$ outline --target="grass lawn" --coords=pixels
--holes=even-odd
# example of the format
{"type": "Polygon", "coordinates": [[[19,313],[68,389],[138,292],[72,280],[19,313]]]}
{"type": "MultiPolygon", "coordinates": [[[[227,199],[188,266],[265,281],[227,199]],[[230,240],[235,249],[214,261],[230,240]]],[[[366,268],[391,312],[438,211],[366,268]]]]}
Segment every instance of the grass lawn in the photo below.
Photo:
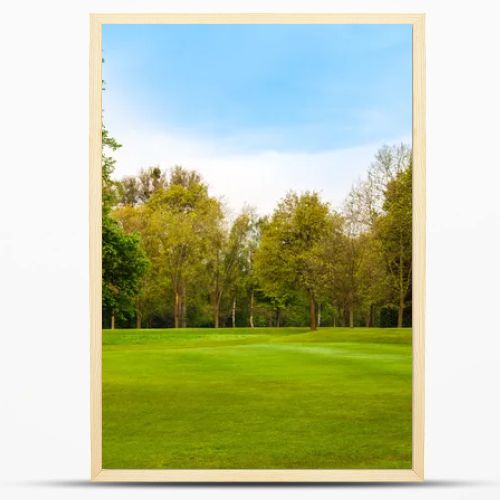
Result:
{"type": "Polygon", "coordinates": [[[322,328],[312,334],[305,328],[221,329],[103,330],[103,468],[411,468],[411,329],[322,328]]]}

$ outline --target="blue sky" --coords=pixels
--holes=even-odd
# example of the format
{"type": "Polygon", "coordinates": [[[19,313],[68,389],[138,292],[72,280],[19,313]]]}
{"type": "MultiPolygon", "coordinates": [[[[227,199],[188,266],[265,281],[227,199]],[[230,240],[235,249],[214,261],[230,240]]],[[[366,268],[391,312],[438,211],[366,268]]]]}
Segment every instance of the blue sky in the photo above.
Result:
{"type": "MultiPolygon", "coordinates": [[[[381,144],[411,140],[411,25],[104,25],[103,30],[103,77],[107,85],[103,97],[104,119],[110,131],[124,146],[118,156],[117,175],[130,174],[145,166],[156,163],[166,167],[179,163],[200,170],[218,195],[224,195],[235,210],[245,202],[265,211],[270,209],[276,198],[263,205],[248,189],[249,169],[258,169],[256,161],[265,162],[264,171],[275,176],[283,175],[285,166],[292,185],[280,187],[278,197],[291,188],[299,190],[315,188],[336,200],[327,200],[337,205],[341,196],[338,185],[345,191],[368,167],[370,159],[381,144]],[[302,181],[303,176],[296,169],[303,171],[313,162],[308,170],[317,170],[316,187],[302,181]],[[226,186],[216,186],[230,167],[232,179],[226,186]],[[338,184],[335,193],[326,183],[338,184]],[[245,187],[241,196],[230,193],[245,187]]],[[[254,187],[258,192],[263,186],[258,183],[254,187]]]]}

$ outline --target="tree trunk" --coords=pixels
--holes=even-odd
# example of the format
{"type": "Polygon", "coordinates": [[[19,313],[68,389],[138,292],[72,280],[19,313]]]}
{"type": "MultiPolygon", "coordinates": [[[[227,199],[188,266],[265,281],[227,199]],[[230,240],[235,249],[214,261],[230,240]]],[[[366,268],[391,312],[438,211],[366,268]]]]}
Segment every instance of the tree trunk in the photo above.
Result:
{"type": "Polygon", "coordinates": [[[309,292],[310,310],[310,329],[314,332],[317,328],[316,319],[316,304],[314,294],[311,292],[309,292]]]}
{"type": "Polygon", "coordinates": [[[372,309],[372,305],[370,304],[366,313],[365,318],[365,327],[370,327],[371,325],[372,309]]]}
{"type": "Polygon", "coordinates": [[[236,296],[233,297],[232,308],[232,327],[235,328],[236,326],[236,296]]]}
{"type": "Polygon", "coordinates": [[[216,298],[213,308],[214,324],[214,328],[219,328],[219,324],[220,306],[220,298],[216,298]]]}
{"type": "Polygon", "coordinates": [[[400,290],[400,297],[398,315],[398,325],[397,323],[398,328],[402,328],[403,324],[403,316],[405,304],[403,290],[400,290]]]}
{"type": "Polygon", "coordinates": [[[350,304],[349,307],[349,327],[352,328],[354,327],[354,313],[352,304],[350,304]]]}
{"type": "Polygon", "coordinates": [[[404,284],[403,261],[403,255],[402,234],[400,237],[400,244],[399,267],[399,300],[398,323],[398,328],[401,328],[403,325],[403,318],[404,304],[405,294],[403,290],[404,288],[404,284]]]}
{"type": "Polygon", "coordinates": [[[185,290],[182,291],[181,302],[181,322],[182,328],[186,328],[187,324],[186,315],[186,295],[185,290]]]}
{"type": "Polygon", "coordinates": [[[111,318],[111,329],[115,329],[115,317],[114,313],[112,313],[111,318]]]}
{"type": "Polygon", "coordinates": [[[254,293],[253,289],[252,289],[250,297],[249,317],[249,324],[251,328],[254,328],[254,319],[253,315],[254,303],[254,293]]]}
{"type": "Polygon", "coordinates": [[[141,329],[142,327],[142,316],[140,311],[137,311],[136,314],[136,329],[141,329]]]}
{"type": "Polygon", "coordinates": [[[321,304],[318,304],[317,321],[317,323],[318,329],[321,325],[321,304]]]}
{"type": "Polygon", "coordinates": [[[180,295],[177,290],[175,293],[174,315],[174,326],[175,328],[179,328],[180,324],[180,295]]]}
{"type": "Polygon", "coordinates": [[[281,309],[282,308],[278,307],[276,309],[276,327],[280,327],[281,319],[281,309]]]}

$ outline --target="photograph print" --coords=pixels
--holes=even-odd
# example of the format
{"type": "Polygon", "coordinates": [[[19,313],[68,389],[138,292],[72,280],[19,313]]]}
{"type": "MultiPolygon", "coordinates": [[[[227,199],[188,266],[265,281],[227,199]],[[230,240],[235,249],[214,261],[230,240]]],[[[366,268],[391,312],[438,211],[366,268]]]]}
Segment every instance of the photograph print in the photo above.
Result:
{"type": "Polygon", "coordinates": [[[102,24],[102,469],[375,469],[379,470],[412,469],[413,177],[412,24],[116,24],[102,24]]]}

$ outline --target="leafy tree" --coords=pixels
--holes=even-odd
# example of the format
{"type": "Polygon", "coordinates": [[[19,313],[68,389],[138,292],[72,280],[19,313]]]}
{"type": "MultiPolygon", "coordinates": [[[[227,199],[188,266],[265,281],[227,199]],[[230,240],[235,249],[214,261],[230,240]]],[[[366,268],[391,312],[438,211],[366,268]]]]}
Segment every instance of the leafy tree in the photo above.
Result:
{"type": "Polygon", "coordinates": [[[255,292],[258,287],[258,278],[255,267],[255,256],[260,243],[262,228],[265,223],[265,218],[258,217],[253,212],[249,212],[250,218],[249,230],[247,236],[243,253],[243,261],[241,269],[242,279],[241,285],[244,289],[244,293],[248,299],[248,326],[254,329],[255,299],[255,292]]]}
{"type": "Polygon", "coordinates": [[[359,305],[362,310],[366,327],[373,327],[375,324],[375,308],[387,302],[390,296],[390,288],[389,277],[386,268],[382,243],[372,231],[359,236],[359,262],[356,279],[358,285],[357,292],[358,290],[359,305]]]}
{"type": "Polygon", "coordinates": [[[392,146],[386,145],[379,149],[375,156],[374,160],[371,164],[365,179],[359,181],[353,186],[345,202],[355,208],[356,212],[356,217],[357,233],[369,231],[373,230],[376,219],[383,211],[383,205],[385,198],[385,193],[387,185],[401,172],[407,168],[411,159],[411,148],[404,144],[392,146]]]}
{"type": "Polygon", "coordinates": [[[317,326],[316,313],[316,303],[317,297],[323,285],[325,267],[320,257],[324,249],[329,218],[329,206],[321,201],[317,193],[307,192],[301,195],[290,193],[279,203],[268,224],[263,227],[260,247],[257,252],[256,259],[261,286],[265,294],[285,302],[290,290],[299,289],[306,293],[309,303],[309,321],[311,330],[315,330],[317,326]]]}
{"type": "Polygon", "coordinates": [[[343,290],[346,274],[345,270],[346,248],[346,238],[344,233],[345,223],[345,217],[336,211],[330,211],[325,229],[325,235],[318,256],[322,263],[322,277],[318,291],[317,299],[318,303],[317,311],[318,319],[318,326],[320,326],[323,311],[329,313],[333,322],[336,310],[345,308],[345,299],[343,290]]]}
{"type": "Polygon", "coordinates": [[[102,151],[101,155],[102,161],[102,198],[103,216],[108,215],[115,203],[117,198],[116,191],[116,182],[111,178],[115,167],[116,161],[110,154],[123,146],[110,136],[106,128],[103,125],[102,130],[102,151]]]}
{"type": "Polygon", "coordinates": [[[396,304],[398,308],[398,327],[402,327],[406,299],[411,287],[412,265],[412,170],[411,162],[407,169],[400,171],[395,178],[387,185],[383,207],[384,213],[377,221],[377,233],[382,245],[388,270],[390,274],[390,281],[394,292],[396,304]]]}
{"type": "Polygon", "coordinates": [[[102,304],[104,316],[109,316],[111,320],[111,327],[114,328],[116,316],[122,317],[133,311],[133,300],[139,289],[139,283],[148,266],[148,262],[137,235],[127,234],[115,219],[111,215],[112,207],[116,200],[116,186],[111,177],[116,161],[109,155],[109,150],[116,151],[120,146],[117,141],[109,136],[107,131],[103,126],[102,133],[102,143],[103,147],[102,158],[102,304]]]}
{"type": "Polygon", "coordinates": [[[230,293],[232,324],[234,328],[236,321],[236,302],[238,292],[244,284],[244,279],[248,264],[249,239],[254,217],[250,210],[246,209],[236,218],[228,231],[222,225],[212,233],[212,253],[208,268],[211,278],[211,292],[213,311],[213,322],[215,328],[219,327],[221,302],[225,292],[230,293]]]}
{"type": "Polygon", "coordinates": [[[360,299],[359,293],[360,281],[359,270],[361,258],[361,236],[366,229],[363,211],[363,206],[359,203],[358,190],[352,189],[345,203],[344,210],[344,231],[343,246],[340,261],[344,271],[340,274],[340,278],[344,309],[348,316],[348,323],[350,328],[354,327],[354,308],[359,305],[360,299]]]}
{"type": "Polygon", "coordinates": [[[371,209],[371,215],[382,212],[384,203],[387,185],[399,175],[403,171],[407,169],[411,161],[412,150],[408,145],[402,143],[398,145],[389,146],[385,145],[375,154],[375,159],[370,166],[367,177],[365,188],[365,196],[369,196],[365,200],[367,207],[371,209]]]}
{"type": "Polygon", "coordinates": [[[103,310],[114,326],[115,317],[130,320],[135,317],[137,328],[145,321],[158,325],[166,323],[174,327],[247,324],[251,326],[309,325],[314,330],[323,322],[353,326],[362,323],[368,326],[396,324],[402,325],[411,311],[411,152],[407,146],[385,147],[378,152],[366,178],[353,186],[340,212],[336,212],[315,193],[288,193],[271,215],[260,218],[249,208],[229,222],[220,201],[209,195],[208,188],[198,173],[178,166],[165,173],[157,167],[142,169],[138,175],[114,181],[112,175],[115,163],[111,153],[121,146],[103,128],[103,310]]]}
{"type": "Polygon", "coordinates": [[[352,188],[344,204],[343,213],[345,222],[344,229],[345,236],[340,269],[337,275],[336,295],[341,307],[345,312],[349,326],[354,326],[356,309],[364,314],[365,324],[374,324],[374,307],[390,299],[387,291],[389,280],[387,265],[381,264],[385,254],[381,239],[380,218],[384,216],[388,186],[407,170],[411,159],[411,149],[402,144],[398,146],[384,146],[377,153],[374,161],[371,165],[366,179],[359,182],[352,188]]]}
{"type": "Polygon", "coordinates": [[[102,235],[102,258],[103,282],[102,297],[103,311],[111,317],[111,325],[113,329],[116,316],[122,317],[135,312],[134,299],[139,290],[141,279],[148,267],[149,261],[140,246],[139,236],[132,234],[126,234],[120,226],[117,221],[108,216],[103,218],[102,235]]]}
{"type": "Polygon", "coordinates": [[[249,283],[252,255],[254,251],[255,237],[255,232],[258,221],[253,211],[247,208],[234,220],[230,230],[227,247],[225,255],[225,268],[227,287],[230,295],[231,303],[231,326],[236,327],[237,296],[245,294],[249,283]]]}
{"type": "Polygon", "coordinates": [[[151,239],[146,237],[148,221],[144,205],[125,205],[113,210],[112,217],[119,222],[127,234],[133,234],[140,235],[141,244],[149,260],[154,265],[150,265],[140,281],[139,290],[134,299],[135,306],[136,328],[141,328],[143,321],[151,322],[152,318],[156,315],[162,315],[164,303],[163,297],[162,284],[160,276],[156,250],[151,244],[151,239]]]}
{"type": "Polygon", "coordinates": [[[133,176],[128,176],[123,178],[118,184],[118,188],[119,194],[120,204],[127,206],[132,206],[136,205],[139,201],[140,191],[140,185],[137,177],[133,176]]]}
{"type": "Polygon", "coordinates": [[[202,183],[198,174],[176,167],[171,173],[167,189],[157,189],[145,205],[147,225],[143,236],[152,250],[154,261],[167,287],[172,291],[174,307],[174,324],[177,329],[183,325],[186,311],[188,287],[195,282],[203,283],[210,247],[214,240],[214,235],[219,232],[223,215],[219,201],[209,196],[207,186],[202,183]]]}

